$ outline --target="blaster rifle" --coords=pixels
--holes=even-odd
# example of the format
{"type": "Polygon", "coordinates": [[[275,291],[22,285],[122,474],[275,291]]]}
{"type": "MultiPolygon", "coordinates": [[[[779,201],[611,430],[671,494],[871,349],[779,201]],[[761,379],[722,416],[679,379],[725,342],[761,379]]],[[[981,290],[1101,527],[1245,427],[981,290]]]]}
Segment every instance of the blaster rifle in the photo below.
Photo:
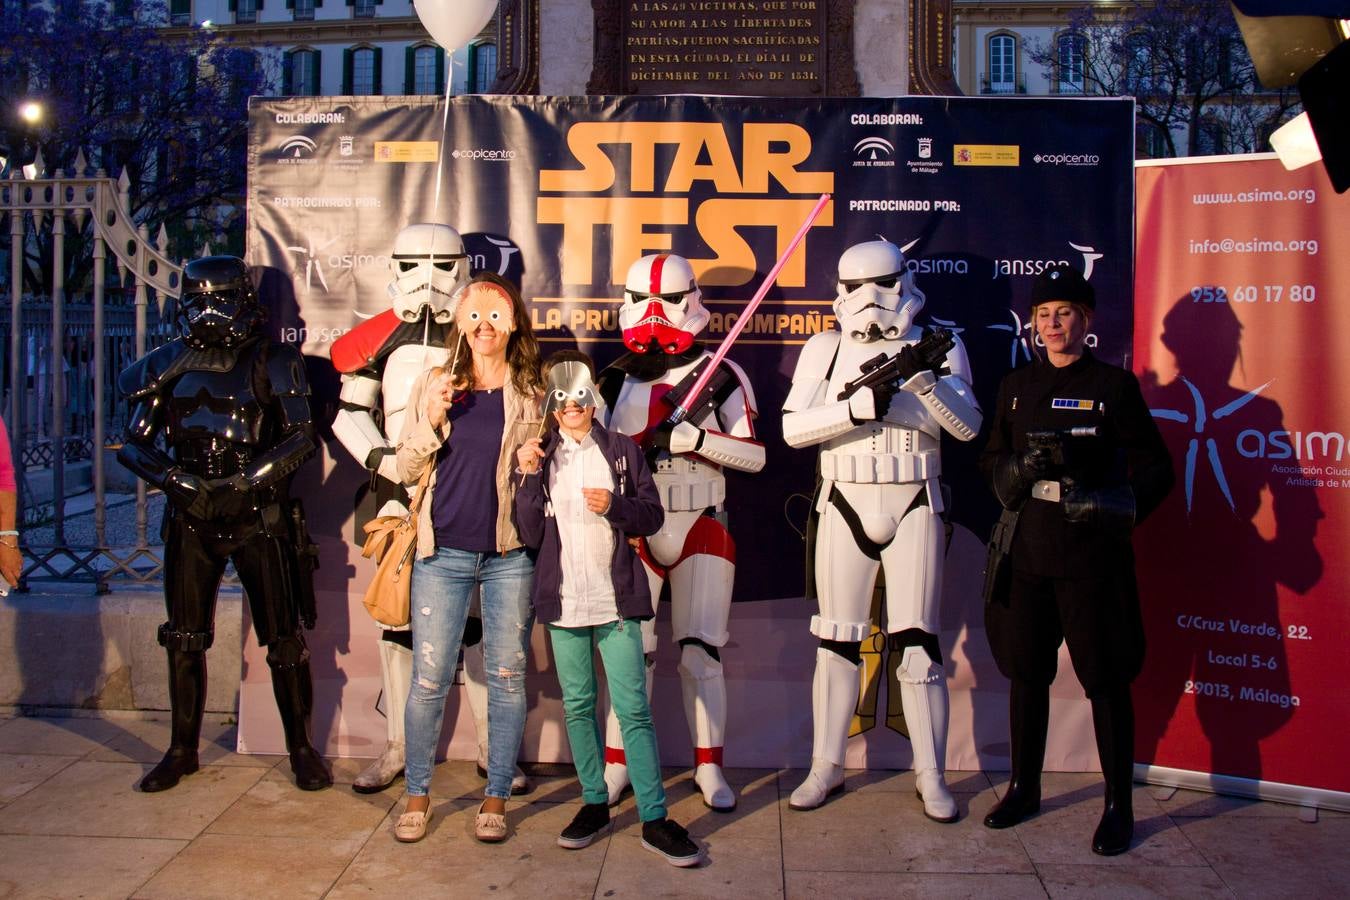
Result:
{"type": "Polygon", "coordinates": [[[1090,439],[1100,436],[1098,426],[1077,426],[1072,428],[1036,430],[1027,432],[1028,448],[1047,452],[1054,466],[1063,468],[1066,464],[1065,444],[1073,440],[1090,439]]]}
{"type": "Polygon", "coordinates": [[[950,330],[936,327],[915,343],[888,357],[884,352],[862,363],[859,377],[845,384],[837,399],[844,401],[863,387],[879,387],[885,385],[898,385],[919,372],[926,370],[939,371],[956,342],[950,330]]]}

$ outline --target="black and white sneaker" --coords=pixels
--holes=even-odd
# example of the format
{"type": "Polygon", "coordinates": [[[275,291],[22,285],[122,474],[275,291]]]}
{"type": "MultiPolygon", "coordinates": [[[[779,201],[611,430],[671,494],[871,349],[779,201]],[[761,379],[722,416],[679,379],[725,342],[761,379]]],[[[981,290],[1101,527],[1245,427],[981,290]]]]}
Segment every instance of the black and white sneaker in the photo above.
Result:
{"type": "Polygon", "coordinates": [[[607,804],[585,804],[557,839],[558,846],[568,849],[581,849],[593,843],[610,826],[610,814],[607,804]]]}
{"type": "Polygon", "coordinates": [[[643,823],[642,846],[662,856],[671,864],[678,867],[688,867],[696,865],[702,860],[702,849],[691,840],[685,828],[666,818],[643,823]]]}

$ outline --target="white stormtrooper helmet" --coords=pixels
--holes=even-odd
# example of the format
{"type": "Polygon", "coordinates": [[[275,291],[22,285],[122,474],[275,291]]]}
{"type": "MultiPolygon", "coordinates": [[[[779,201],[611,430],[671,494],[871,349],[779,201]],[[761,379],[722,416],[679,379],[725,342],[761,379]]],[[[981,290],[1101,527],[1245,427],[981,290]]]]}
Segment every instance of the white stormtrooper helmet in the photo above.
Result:
{"type": "Polygon", "coordinates": [[[852,340],[864,343],[882,339],[894,339],[902,337],[909,331],[925,302],[924,294],[915,286],[912,272],[908,270],[903,252],[895,245],[884,239],[854,245],[846,250],[839,259],[837,294],[833,307],[841,331],[852,340]]]}
{"type": "Polygon", "coordinates": [[[666,253],[642,257],[631,265],[627,275],[624,301],[618,313],[624,344],[634,353],[646,353],[654,340],[663,353],[675,355],[688,350],[696,336],[709,322],[709,313],[701,302],[701,295],[690,263],[682,256],[666,253]]]}
{"type": "Polygon", "coordinates": [[[422,222],[404,227],[395,238],[389,264],[393,279],[387,287],[394,311],[403,321],[415,322],[421,318],[424,307],[429,307],[436,322],[445,323],[453,320],[456,303],[455,294],[468,280],[469,265],[464,243],[459,233],[448,225],[422,222]]]}

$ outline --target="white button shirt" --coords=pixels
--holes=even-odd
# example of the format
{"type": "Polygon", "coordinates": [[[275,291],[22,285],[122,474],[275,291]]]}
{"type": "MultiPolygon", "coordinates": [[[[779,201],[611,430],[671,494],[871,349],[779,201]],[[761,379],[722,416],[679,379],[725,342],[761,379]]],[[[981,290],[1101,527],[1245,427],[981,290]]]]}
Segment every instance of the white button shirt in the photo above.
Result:
{"type": "Polygon", "coordinates": [[[561,616],[553,625],[572,628],[602,625],[619,619],[612,579],[612,563],[616,538],[614,529],[604,517],[588,510],[581,488],[603,488],[614,492],[614,476],[606,459],[589,433],[580,443],[560,431],[561,441],[554,454],[549,477],[549,494],[559,533],[561,548],[561,616]]]}

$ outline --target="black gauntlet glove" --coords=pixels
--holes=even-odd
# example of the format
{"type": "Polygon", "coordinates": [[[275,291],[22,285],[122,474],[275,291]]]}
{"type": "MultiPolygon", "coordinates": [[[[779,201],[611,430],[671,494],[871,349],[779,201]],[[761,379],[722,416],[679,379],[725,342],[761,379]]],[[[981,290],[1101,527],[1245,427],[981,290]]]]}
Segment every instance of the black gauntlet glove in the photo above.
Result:
{"type": "Polygon", "coordinates": [[[1059,468],[1055,461],[1053,449],[1043,444],[1035,444],[1020,452],[1004,453],[994,471],[994,486],[996,495],[1004,508],[1013,509],[1019,507],[1037,481],[1053,476],[1059,468]]]}
{"type": "Polygon", "coordinates": [[[1067,484],[1061,500],[1066,520],[1074,523],[1095,525],[1105,530],[1127,536],[1134,526],[1136,511],[1135,500],[1132,489],[1127,486],[1088,490],[1067,484]]]}

